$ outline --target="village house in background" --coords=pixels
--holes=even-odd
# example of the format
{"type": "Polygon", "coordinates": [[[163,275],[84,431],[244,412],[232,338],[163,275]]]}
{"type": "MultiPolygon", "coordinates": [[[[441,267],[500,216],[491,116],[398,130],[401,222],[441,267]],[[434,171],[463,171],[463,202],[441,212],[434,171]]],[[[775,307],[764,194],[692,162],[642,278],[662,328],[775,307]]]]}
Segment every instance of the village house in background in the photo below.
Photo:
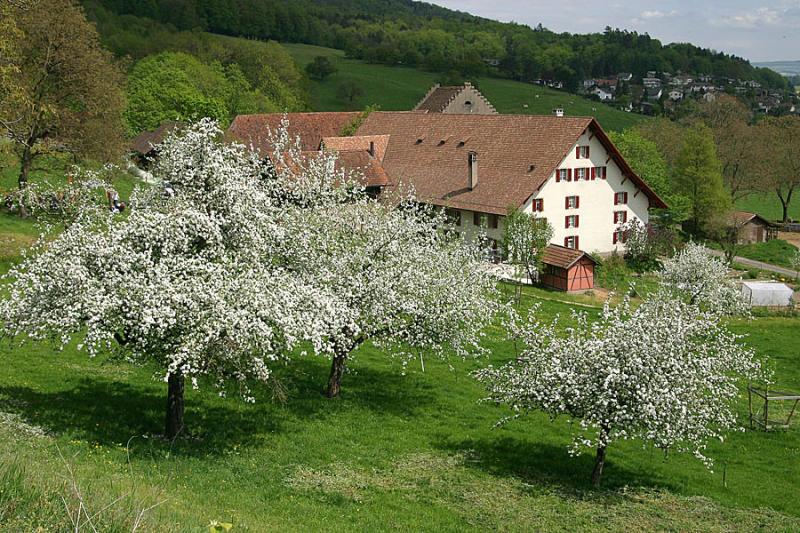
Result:
{"type": "MultiPolygon", "coordinates": [[[[238,116],[227,132],[227,138],[252,146],[263,156],[270,155],[269,130],[276,131],[285,115],[289,121],[289,135],[300,136],[304,151],[337,150],[344,165],[366,169],[366,184],[375,195],[401,185],[412,186],[419,200],[447,209],[454,228],[469,238],[485,234],[496,251],[504,235],[504,217],[513,207],[548,219],[554,230],[553,244],[566,249],[605,253],[624,250],[625,235],[620,226],[636,218],[647,225],[650,208],[665,208],[665,204],[645,182],[633,171],[594,118],[584,117],[451,113],[414,110],[402,112],[371,112],[350,137],[340,133],[358,117],[358,113],[299,113],[238,116]]],[[[592,279],[587,261],[579,260],[583,273],[568,278],[580,284],[592,279]]]]}

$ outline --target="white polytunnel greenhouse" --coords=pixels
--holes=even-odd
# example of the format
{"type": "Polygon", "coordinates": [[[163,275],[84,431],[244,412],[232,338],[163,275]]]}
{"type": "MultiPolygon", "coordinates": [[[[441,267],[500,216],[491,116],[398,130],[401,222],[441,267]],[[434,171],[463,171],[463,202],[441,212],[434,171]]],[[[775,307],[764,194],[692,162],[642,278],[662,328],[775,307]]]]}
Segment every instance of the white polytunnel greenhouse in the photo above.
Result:
{"type": "Polygon", "coordinates": [[[742,285],[742,290],[745,298],[754,306],[785,307],[791,305],[794,290],[782,283],[772,282],[767,282],[745,281],[742,285]]]}

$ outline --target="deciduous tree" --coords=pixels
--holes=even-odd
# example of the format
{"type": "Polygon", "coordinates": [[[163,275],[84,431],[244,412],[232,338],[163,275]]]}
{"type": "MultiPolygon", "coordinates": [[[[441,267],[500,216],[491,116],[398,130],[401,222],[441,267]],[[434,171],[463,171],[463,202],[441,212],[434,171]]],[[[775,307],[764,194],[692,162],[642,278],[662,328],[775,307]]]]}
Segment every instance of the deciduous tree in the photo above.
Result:
{"type": "Polygon", "coordinates": [[[20,159],[19,188],[25,188],[35,158],[51,149],[71,151],[80,156],[109,160],[120,154],[124,141],[121,114],[124,103],[122,89],[124,79],[121,71],[113,62],[110,54],[101,48],[95,27],[87,22],[82,9],[73,0],[33,0],[11,4],[5,9],[15,24],[3,24],[0,38],[5,49],[13,49],[14,53],[4,59],[5,69],[13,69],[13,91],[0,97],[0,127],[4,128],[17,147],[20,159]]]}
{"type": "Polygon", "coordinates": [[[420,205],[402,194],[388,202],[378,202],[356,190],[350,195],[333,195],[324,191],[336,190],[314,179],[335,179],[347,183],[347,177],[313,170],[335,164],[335,154],[304,155],[289,139],[275,139],[273,157],[278,183],[298,184],[296,192],[284,195],[282,228],[291,238],[285,240],[276,260],[288,270],[305,275],[305,282],[336,302],[336,319],[325,336],[329,342],[317,353],[331,358],[331,369],[325,394],[331,398],[339,395],[346,366],[359,346],[371,341],[389,355],[408,361],[415,356],[433,355],[443,357],[450,353],[461,357],[483,352],[479,344],[483,329],[497,314],[495,282],[485,271],[482,251],[443,229],[446,225],[445,213],[432,207],[420,205]]]}
{"type": "Polygon", "coordinates": [[[247,383],[269,380],[271,364],[288,356],[289,351],[303,339],[320,348],[330,326],[322,324],[337,315],[331,299],[273,260],[272,243],[285,237],[272,189],[263,181],[264,165],[240,147],[217,144],[222,132],[209,120],[164,143],[154,174],[161,184],[134,195],[130,215],[121,219],[105,210],[87,210],[62,234],[41,243],[37,253],[9,272],[8,298],[0,302],[0,322],[6,335],[26,334],[33,339],[55,339],[63,345],[76,336],[91,356],[112,349],[131,362],[157,364],[169,389],[164,432],[171,439],[183,430],[184,379],[197,387],[206,376],[224,391],[228,378],[237,384],[245,399],[252,399],[247,383]]]}
{"type": "Polygon", "coordinates": [[[519,209],[515,208],[510,210],[505,220],[503,247],[504,254],[508,262],[520,269],[519,275],[525,275],[532,282],[538,278],[538,273],[542,271],[542,259],[545,249],[552,239],[553,229],[546,219],[538,217],[535,213],[527,213],[519,209]]]}
{"type": "Polygon", "coordinates": [[[743,296],[736,280],[728,276],[728,268],[724,261],[712,255],[709,250],[702,245],[690,242],[672,258],[666,260],[659,274],[661,282],[664,287],[691,304],[700,306],[703,310],[719,315],[727,315],[746,314],[749,310],[749,305],[743,296]]]}
{"type": "Polygon", "coordinates": [[[716,213],[730,209],[731,199],[724,186],[721,169],[721,165],[717,156],[712,133],[708,127],[702,124],[698,123],[687,130],[675,165],[674,188],[675,192],[687,197],[690,203],[690,219],[693,231],[700,231],[704,223],[716,213]]]}
{"type": "Polygon", "coordinates": [[[715,316],[703,313],[696,306],[661,293],[634,309],[627,300],[615,309],[607,304],[599,320],[591,323],[585,313],[577,313],[577,325],[560,332],[555,324],[540,324],[533,310],[527,322],[515,327],[514,332],[522,342],[523,352],[513,361],[499,368],[490,367],[474,374],[489,390],[488,400],[510,406],[519,417],[531,410],[540,410],[553,417],[566,414],[575,428],[570,452],[577,454],[586,448],[595,449],[596,457],[591,481],[599,487],[609,445],[621,440],[638,439],[658,449],[689,452],[709,466],[711,462],[705,451],[708,440],[722,440],[726,430],[738,428],[735,406],[740,378],[754,379],[761,375],[761,368],[752,351],[741,344],[738,337],[721,326],[715,316]]]}
{"type": "Polygon", "coordinates": [[[775,192],[782,206],[782,222],[789,222],[789,210],[795,190],[800,186],[800,160],[797,156],[797,148],[800,144],[800,117],[792,116],[769,118],[759,123],[758,127],[766,143],[765,148],[761,153],[761,163],[759,171],[764,180],[765,186],[775,192]]]}

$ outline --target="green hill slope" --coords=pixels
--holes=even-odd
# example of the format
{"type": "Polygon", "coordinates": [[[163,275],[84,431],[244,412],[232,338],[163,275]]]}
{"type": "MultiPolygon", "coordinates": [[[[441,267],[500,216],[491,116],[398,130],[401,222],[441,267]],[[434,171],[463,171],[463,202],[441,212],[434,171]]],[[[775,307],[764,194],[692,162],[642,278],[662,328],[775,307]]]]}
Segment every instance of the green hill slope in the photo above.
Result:
{"type": "MultiPolygon", "coordinates": [[[[316,56],[327,56],[336,65],[338,72],[321,82],[311,81],[310,93],[312,109],[319,111],[333,111],[349,109],[359,109],[371,104],[378,104],[384,110],[409,110],[419,101],[438,78],[438,74],[406,67],[396,67],[369,63],[345,57],[344,51],[310,45],[287,43],[283,45],[302,68],[316,56]],[[346,80],[352,80],[362,88],[363,94],[355,98],[352,103],[337,95],[337,89],[346,80]]],[[[648,118],[641,115],[627,113],[598,102],[565,92],[512,80],[486,77],[472,81],[501,113],[530,114],[551,114],[553,107],[562,106],[568,116],[595,116],[606,130],[622,130],[648,118]]]]}

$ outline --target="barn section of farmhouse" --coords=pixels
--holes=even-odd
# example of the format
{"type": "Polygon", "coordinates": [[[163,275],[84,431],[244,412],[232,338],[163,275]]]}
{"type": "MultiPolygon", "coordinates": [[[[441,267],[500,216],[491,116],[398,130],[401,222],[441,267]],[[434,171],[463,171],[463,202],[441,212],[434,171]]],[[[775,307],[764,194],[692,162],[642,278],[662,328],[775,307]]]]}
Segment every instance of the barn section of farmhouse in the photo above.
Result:
{"type": "Polygon", "coordinates": [[[552,244],[546,247],[542,259],[544,267],[540,281],[545,287],[563,291],[575,291],[593,289],[594,268],[597,262],[583,251],[552,244]]]}

